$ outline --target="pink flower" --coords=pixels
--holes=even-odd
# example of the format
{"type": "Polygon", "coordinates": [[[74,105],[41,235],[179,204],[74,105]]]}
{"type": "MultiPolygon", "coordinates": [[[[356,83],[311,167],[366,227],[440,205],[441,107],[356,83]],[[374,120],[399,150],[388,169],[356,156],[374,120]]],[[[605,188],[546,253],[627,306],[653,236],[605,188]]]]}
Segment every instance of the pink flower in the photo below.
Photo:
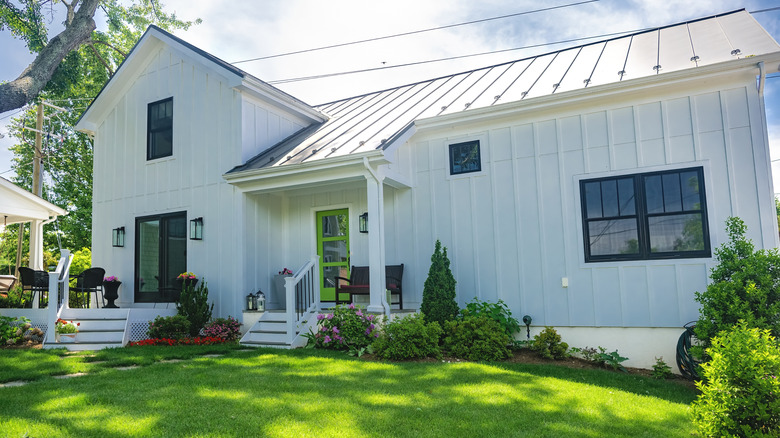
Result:
{"type": "Polygon", "coordinates": [[[354,309],[355,307],[353,303],[350,303],[348,307],[350,309],[354,309]]]}
{"type": "Polygon", "coordinates": [[[317,320],[321,320],[324,319],[325,316],[322,314],[318,314],[317,316],[317,320]]]}
{"type": "Polygon", "coordinates": [[[330,342],[331,342],[331,340],[330,336],[326,335],[324,338],[323,342],[326,344],[330,342]]]}
{"type": "Polygon", "coordinates": [[[334,326],[333,329],[333,333],[337,333],[336,334],[340,333],[339,329],[337,329],[339,328],[334,326]]]}
{"type": "Polygon", "coordinates": [[[332,320],[334,316],[333,314],[328,314],[328,317],[327,315],[328,320],[332,320]]]}

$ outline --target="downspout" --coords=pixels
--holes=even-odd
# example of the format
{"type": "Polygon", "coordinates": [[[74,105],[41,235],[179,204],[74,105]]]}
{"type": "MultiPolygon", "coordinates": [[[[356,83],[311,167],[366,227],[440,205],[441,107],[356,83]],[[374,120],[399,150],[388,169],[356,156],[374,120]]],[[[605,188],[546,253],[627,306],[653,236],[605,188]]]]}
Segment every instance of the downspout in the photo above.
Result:
{"type": "MultiPolygon", "coordinates": [[[[380,179],[379,175],[377,173],[370,165],[367,157],[363,157],[363,165],[373,178],[377,181],[379,193],[379,200],[380,204],[383,203],[383,178],[380,179]]],[[[386,291],[384,273],[385,262],[384,239],[384,227],[380,227],[381,232],[379,237],[380,243],[380,278],[382,281],[382,289],[386,291]]],[[[391,307],[387,299],[387,293],[381,293],[380,300],[386,316],[389,320],[391,312],[391,307]]],[[[376,221],[381,221],[381,218],[377,218],[376,221]]]]}
{"type": "MultiPolygon", "coordinates": [[[[769,148],[768,128],[766,114],[766,108],[764,96],[764,92],[766,76],[765,62],[761,61],[756,64],[759,70],[758,88],[757,88],[763,134],[763,139],[768,154],[769,148]]],[[[773,237],[774,247],[777,247],[780,242],[780,236],[777,221],[772,221],[773,237]]],[[[769,160],[767,164],[767,174],[771,177],[769,178],[770,192],[775,195],[773,178],[771,178],[772,170],[771,156],[768,156],[769,160]]],[[[773,207],[771,211],[775,211],[773,207]]]]}

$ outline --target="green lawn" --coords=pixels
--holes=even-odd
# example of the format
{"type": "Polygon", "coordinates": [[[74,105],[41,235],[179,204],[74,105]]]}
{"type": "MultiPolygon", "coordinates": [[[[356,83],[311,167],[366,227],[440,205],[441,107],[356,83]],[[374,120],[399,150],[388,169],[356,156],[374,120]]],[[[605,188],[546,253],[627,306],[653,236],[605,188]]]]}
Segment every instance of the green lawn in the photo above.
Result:
{"type": "Polygon", "coordinates": [[[282,351],[264,349],[240,352],[223,346],[200,347],[140,347],[91,352],[97,356],[64,355],[62,351],[0,350],[0,382],[35,380],[25,386],[0,388],[0,435],[45,437],[216,436],[232,437],[255,436],[284,437],[419,436],[466,437],[479,436],[588,437],[689,437],[693,429],[689,417],[689,405],[696,395],[692,389],[673,383],[599,370],[579,370],[543,365],[454,363],[378,363],[350,358],[340,353],[305,350],[282,351]],[[88,371],[86,376],[58,380],[49,376],[88,371]],[[201,353],[227,353],[220,358],[204,358],[201,353]],[[177,363],[159,363],[170,358],[191,358],[177,363]],[[114,368],[131,364],[143,365],[128,371],[114,368]]]}

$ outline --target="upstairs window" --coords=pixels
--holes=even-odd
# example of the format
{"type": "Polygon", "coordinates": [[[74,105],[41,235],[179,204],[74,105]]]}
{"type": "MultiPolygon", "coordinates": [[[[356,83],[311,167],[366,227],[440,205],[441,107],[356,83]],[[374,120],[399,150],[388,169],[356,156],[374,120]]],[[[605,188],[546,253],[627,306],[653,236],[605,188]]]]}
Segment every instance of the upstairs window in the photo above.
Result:
{"type": "Polygon", "coordinates": [[[586,180],[580,182],[586,262],[653,259],[710,257],[710,241],[707,222],[704,190],[703,171],[701,167],[687,169],[586,180]]]}
{"type": "Polygon", "coordinates": [[[148,140],[147,145],[147,161],[172,155],[172,140],[173,102],[173,98],[168,98],[148,105],[147,136],[148,140]]]}
{"type": "Polygon", "coordinates": [[[466,173],[477,172],[481,171],[480,143],[479,140],[472,141],[454,144],[449,145],[450,175],[456,175],[466,173]]]}

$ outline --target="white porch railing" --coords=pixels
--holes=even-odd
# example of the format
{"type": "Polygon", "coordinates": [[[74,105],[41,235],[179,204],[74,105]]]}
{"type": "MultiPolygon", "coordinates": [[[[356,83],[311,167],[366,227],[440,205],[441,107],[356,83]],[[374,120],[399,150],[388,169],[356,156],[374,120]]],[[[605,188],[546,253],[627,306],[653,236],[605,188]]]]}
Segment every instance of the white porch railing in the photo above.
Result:
{"type": "Polygon", "coordinates": [[[48,288],[49,294],[47,324],[46,337],[43,343],[56,343],[55,338],[56,322],[62,313],[63,309],[68,306],[69,294],[69,272],[71,261],[73,257],[69,250],[62,250],[60,259],[55,272],[49,272],[49,284],[48,288]]]}
{"type": "Polygon", "coordinates": [[[318,264],[319,256],[315,255],[298,270],[293,276],[285,278],[287,325],[288,344],[292,345],[297,335],[298,328],[307,315],[311,315],[318,311],[320,306],[320,295],[319,268],[318,264]]]}

